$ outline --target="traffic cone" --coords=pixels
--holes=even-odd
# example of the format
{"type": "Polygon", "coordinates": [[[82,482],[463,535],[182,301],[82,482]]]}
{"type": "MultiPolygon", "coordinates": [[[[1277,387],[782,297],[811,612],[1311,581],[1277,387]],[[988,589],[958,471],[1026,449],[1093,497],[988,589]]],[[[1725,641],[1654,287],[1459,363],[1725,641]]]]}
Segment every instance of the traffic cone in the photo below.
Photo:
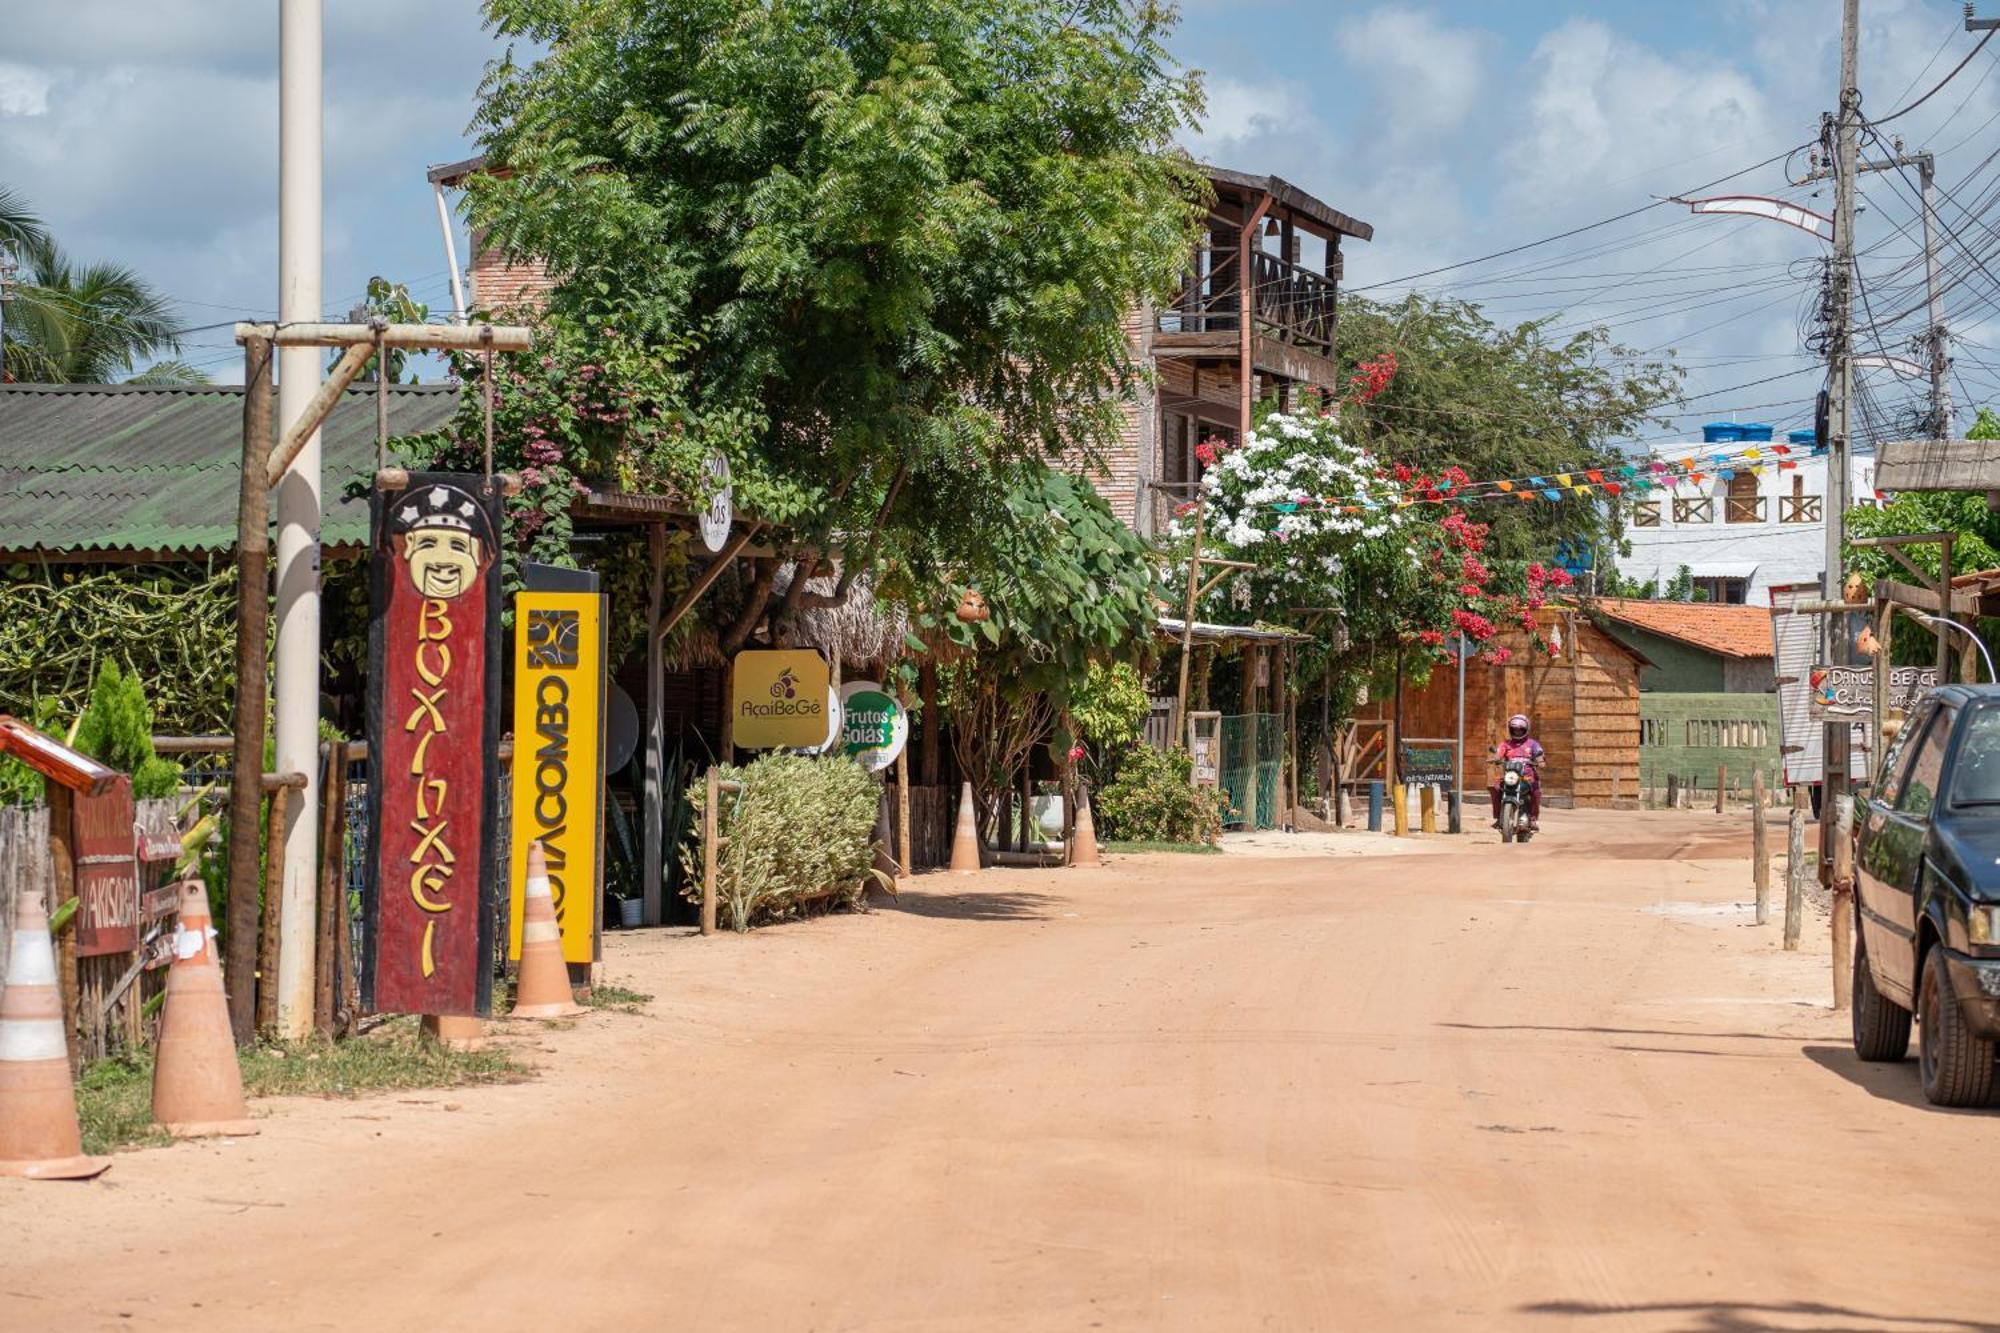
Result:
{"type": "Polygon", "coordinates": [[[40,1179],[87,1179],[104,1172],[109,1159],[84,1156],[68,1057],[67,1036],[44,892],[24,889],[20,892],[4,991],[0,993],[0,1176],[40,1179]]]}
{"type": "Polygon", "coordinates": [[[176,1137],[241,1136],[259,1132],[248,1115],[204,883],[189,879],[180,886],[181,896],[171,964],[166,982],[152,1092],[153,1121],[176,1137]]]}
{"type": "Polygon", "coordinates": [[[973,790],[970,781],[963,782],[953,847],[949,869],[953,874],[975,874],[981,869],[973,790]]]}
{"type": "Polygon", "coordinates": [[[486,1045],[483,1026],[480,1019],[475,1016],[439,1015],[423,1015],[421,1025],[422,1037],[447,1050],[462,1052],[482,1051],[486,1045]]]}
{"type": "Polygon", "coordinates": [[[1077,788],[1078,804],[1072,838],[1075,845],[1071,862],[1072,866],[1097,866],[1101,864],[1090,803],[1087,793],[1079,782],[1077,788]]]}
{"type": "Polygon", "coordinates": [[[560,926],[555,916],[542,843],[538,840],[531,842],[526,855],[526,884],[523,902],[522,943],[512,1016],[527,1018],[557,1018],[583,1013],[582,1007],[575,1004],[562,947],[560,926]]]}

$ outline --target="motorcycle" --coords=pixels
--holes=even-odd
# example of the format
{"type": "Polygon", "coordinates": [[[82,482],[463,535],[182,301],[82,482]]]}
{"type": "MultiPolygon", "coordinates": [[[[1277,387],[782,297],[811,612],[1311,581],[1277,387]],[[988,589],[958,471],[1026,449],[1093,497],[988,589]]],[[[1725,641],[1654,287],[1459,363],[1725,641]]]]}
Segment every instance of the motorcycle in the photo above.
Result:
{"type": "Polygon", "coordinates": [[[1532,763],[1525,759],[1508,759],[1502,764],[1500,829],[1503,843],[1528,842],[1533,832],[1530,822],[1530,791],[1535,781],[1532,763]]]}

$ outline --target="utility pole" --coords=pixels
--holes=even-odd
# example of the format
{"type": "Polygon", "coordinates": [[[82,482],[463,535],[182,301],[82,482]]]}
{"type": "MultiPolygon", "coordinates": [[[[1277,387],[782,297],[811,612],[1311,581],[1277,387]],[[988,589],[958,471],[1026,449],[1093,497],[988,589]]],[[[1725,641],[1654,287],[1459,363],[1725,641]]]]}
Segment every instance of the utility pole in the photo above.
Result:
{"type": "Polygon", "coordinates": [[[1949,366],[1937,251],[1937,226],[1935,198],[1935,165],[1933,155],[1926,151],[1915,155],[1920,177],[1923,234],[1926,262],[1929,326],[1927,333],[1930,354],[1929,365],[1932,389],[1932,427],[1935,439],[1946,440],[1953,438],[1953,409],[1947,381],[1949,366]]]}
{"type": "MultiPolygon", "coordinates": [[[[1824,559],[1822,595],[1830,603],[1842,597],[1842,563],[1849,489],[1852,405],[1852,309],[1855,256],[1854,228],[1860,93],[1858,87],[1858,0],[1843,0],[1839,102],[1831,127],[1835,137],[1835,185],[1834,250],[1828,347],[1829,390],[1824,559]]],[[[1851,724],[1841,720],[1827,722],[1823,735],[1822,814],[1820,844],[1822,868],[1832,866],[1835,798],[1849,788],[1851,724]]],[[[1845,664],[1849,659],[1844,617],[1825,616],[1824,642],[1828,664],[1845,664]]]]}
{"type": "Polygon", "coordinates": [[[14,262],[11,248],[0,245],[0,383],[7,382],[4,354],[5,341],[4,336],[7,306],[14,298],[13,288],[18,270],[14,262]]]}
{"type": "MultiPolygon", "coordinates": [[[[276,637],[273,672],[274,771],[305,775],[306,786],[289,805],[281,865],[266,866],[267,882],[278,889],[280,914],[277,1032],[285,1040],[302,1040],[312,1033],[314,1013],[319,776],[321,443],[317,430],[308,437],[276,490],[276,637]]],[[[318,323],[322,316],[322,0],[282,0],[280,15],[280,325],[318,323]]],[[[281,434],[306,415],[320,385],[322,351],[315,346],[279,346],[278,429],[281,434]]]]}

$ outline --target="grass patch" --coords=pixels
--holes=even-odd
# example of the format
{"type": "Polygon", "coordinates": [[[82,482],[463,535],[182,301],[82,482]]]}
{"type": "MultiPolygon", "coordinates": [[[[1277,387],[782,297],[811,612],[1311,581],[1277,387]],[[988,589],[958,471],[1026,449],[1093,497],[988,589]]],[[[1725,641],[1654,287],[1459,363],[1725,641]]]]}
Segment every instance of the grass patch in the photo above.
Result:
{"type": "Polygon", "coordinates": [[[1222,849],[1217,845],[1202,843],[1189,843],[1162,841],[1107,841],[1101,844],[1102,850],[1115,853],[1178,853],[1204,855],[1220,854],[1222,849]]]}
{"type": "MultiPolygon", "coordinates": [[[[491,1048],[474,1052],[448,1051],[420,1039],[416,1018],[397,1018],[364,1036],[336,1043],[318,1039],[296,1045],[261,1045],[238,1052],[246,1094],[252,1097],[290,1095],[350,1098],[376,1092],[523,1081],[529,1070],[505,1051],[491,1048]]],[[[95,1154],[168,1143],[171,1138],[151,1125],[152,1053],[148,1052],[96,1062],[84,1071],[76,1092],[85,1153],[95,1154]]]]}
{"type": "Polygon", "coordinates": [[[635,1013],[645,1004],[654,999],[652,995],[635,991],[618,985],[608,984],[594,987],[582,1001],[585,1007],[635,1013]]]}
{"type": "Polygon", "coordinates": [[[77,1087],[77,1104],[84,1153],[96,1156],[127,1147],[159,1146],[171,1141],[170,1136],[151,1124],[152,1059],[149,1053],[139,1057],[118,1057],[96,1062],[85,1069],[77,1087]]]}

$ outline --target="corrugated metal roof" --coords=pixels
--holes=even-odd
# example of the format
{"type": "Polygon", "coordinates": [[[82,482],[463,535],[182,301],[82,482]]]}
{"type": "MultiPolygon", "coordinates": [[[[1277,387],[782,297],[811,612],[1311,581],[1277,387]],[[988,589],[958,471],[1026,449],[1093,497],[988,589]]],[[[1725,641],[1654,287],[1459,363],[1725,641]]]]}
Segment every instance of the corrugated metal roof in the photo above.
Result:
{"type": "MultiPolygon", "coordinates": [[[[202,552],[226,549],[234,545],[244,393],[240,386],[0,385],[0,553],[202,552]]],[[[323,542],[329,546],[365,545],[368,521],[366,502],[345,498],[350,481],[371,476],[375,465],[374,389],[354,389],[335,407],[323,429],[323,542]]],[[[440,385],[391,387],[390,435],[416,435],[445,425],[458,405],[457,389],[440,385]]]]}

